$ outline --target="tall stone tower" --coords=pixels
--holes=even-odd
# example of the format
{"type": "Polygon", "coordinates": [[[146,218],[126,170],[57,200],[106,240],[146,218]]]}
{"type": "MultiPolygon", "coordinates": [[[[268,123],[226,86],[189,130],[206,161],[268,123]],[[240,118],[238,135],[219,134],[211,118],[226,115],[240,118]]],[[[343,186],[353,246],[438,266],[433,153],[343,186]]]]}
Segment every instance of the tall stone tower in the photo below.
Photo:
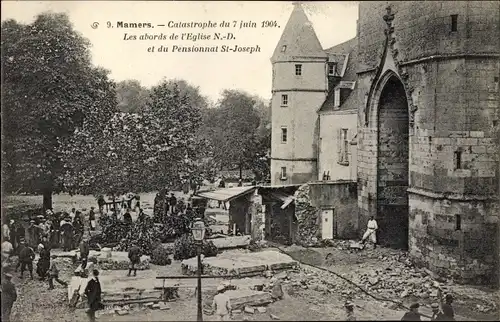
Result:
{"type": "Polygon", "coordinates": [[[316,174],[317,155],[315,137],[316,126],[317,122],[316,111],[325,100],[327,92],[327,77],[326,72],[327,56],[323,49],[309,20],[300,4],[294,2],[294,8],[271,59],[272,65],[272,132],[271,155],[271,181],[272,185],[305,183],[315,178],[316,174]]]}

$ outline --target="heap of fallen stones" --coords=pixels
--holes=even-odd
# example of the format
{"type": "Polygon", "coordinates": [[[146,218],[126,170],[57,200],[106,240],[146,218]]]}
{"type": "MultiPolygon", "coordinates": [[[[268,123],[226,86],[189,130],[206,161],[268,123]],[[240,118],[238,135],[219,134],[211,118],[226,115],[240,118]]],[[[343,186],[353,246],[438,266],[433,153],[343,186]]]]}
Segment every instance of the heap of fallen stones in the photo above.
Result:
{"type": "MultiPolygon", "coordinates": [[[[354,268],[349,276],[343,276],[378,298],[390,299],[402,303],[405,299],[414,298],[419,298],[424,302],[433,302],[438,301],[438,288],[442,289],[443,293],[449,292],[454,294],[452,281],[438,280],[434,279],[430,271],[414,267],[406,255],[393,255],[391,256],[382,256],[378,258],[385,266],[378,269],[362,272],[363,263],[359,270],[354,268]]],[[[308,289],[320,292],[324,294],[333,293],[353,298],[366,298],[370,296],[360,289],[347,281],[331,273],[309,266],[301,266],[300,270],[282,272],[273,276],[297,289],[308,289]]],[[[480,305],[475,305],[474,310],[485,313],[497,311],[498,307],[492,299],[482,297],[480,305]]],[[[461,298],[478,300],[478,298],[471,295],[459,294],[461,298]]]]}

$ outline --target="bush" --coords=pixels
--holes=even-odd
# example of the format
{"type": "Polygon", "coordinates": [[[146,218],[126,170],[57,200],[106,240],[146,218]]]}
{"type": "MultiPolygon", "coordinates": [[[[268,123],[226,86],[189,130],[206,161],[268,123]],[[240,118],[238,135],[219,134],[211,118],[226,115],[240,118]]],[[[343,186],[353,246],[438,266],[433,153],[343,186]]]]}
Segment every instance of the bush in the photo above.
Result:
{"type": "Polygon", "coordinates": [[[162,266],[169,265],[171,264],[171,260],[169,257],[169,255],[173,254],[173,250],[171,246],[167,245],[160,245],[154,249],[151,256],[151,263],[162,266]]]}
{"type": "MultiPolygon", "coordinates": [[[[191,234],[185,234],[177,239],[174,244],[174,260],[182,260],[190,258],[197,256],[197,246],[195,240],[191,234]]],[[[218,251],[217,247],[210,241],[204,240],[203,243],[202,254],[206,257],[213,257],[217,255],[218,251]]]]}

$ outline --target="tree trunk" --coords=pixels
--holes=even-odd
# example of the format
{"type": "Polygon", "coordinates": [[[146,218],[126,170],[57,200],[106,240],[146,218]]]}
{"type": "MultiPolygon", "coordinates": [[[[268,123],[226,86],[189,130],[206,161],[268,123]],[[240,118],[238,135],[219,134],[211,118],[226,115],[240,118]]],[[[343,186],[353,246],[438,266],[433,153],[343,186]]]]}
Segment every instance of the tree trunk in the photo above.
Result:
{"type": "Polygon", "coordinates": [[[50,189],[43,191],[43,206],[44,210],[52,209],[52,190],[50,189]]]}
{"type": "Polygon", "coordinates": [[[239,179],[242,180],[242,175],[243,165],[241,162],[239,165],[239,179]]]}

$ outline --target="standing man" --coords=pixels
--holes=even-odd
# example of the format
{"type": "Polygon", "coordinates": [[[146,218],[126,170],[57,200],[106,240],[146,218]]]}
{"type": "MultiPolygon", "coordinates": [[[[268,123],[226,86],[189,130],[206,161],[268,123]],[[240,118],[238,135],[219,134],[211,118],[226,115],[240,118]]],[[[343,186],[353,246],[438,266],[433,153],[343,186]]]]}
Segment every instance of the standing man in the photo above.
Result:
{"type": "Polygon", "coordinates": [[[376,234],[377,229],[378,231],[378,226],[377,222],[374,217],[375,216],[371,216],[369,220],[367,225],[367,229],[364,234],[361,242],[364,244],[368,238],[373,244],[373,248],[376,248],[376,241],[377,243],[376,234]]]}
{"type": "Polygon", "coordinates": [[[2,287],[1,306],[2,314],[1,318],[3,322],[9,322],[12,308],[14,303],[17,299],[17,292],[15,286],[11,281],[12,275],[8,273],[4,275],[4,279],[2,279],[2,287]]]}
{"type": "Polygon", "coordinates": [[[137,246],[135,242],[133,242],[128,254],[128,255],[130,262],[129,271],[127,275],[129,277],[132,271],[134,272],[134,276],[136,276],[137,267],[136,266],[140,263],[141,251],[139,247],[137,246]]]}
{"type": "Polygon", "coordinates": [[[94,269],[92,273],[93,277],[89,280],[84,292],[87,298],[89,307],[87,311],[87,314],[89,318],[90,322],[94,322],[96,318],[94,313],[102,308],[101,299],[101,286],[100,282],[98,278],[99,273],[97,269],[94,269]]]}
{"type": "Polygon", "coordinates": [[[18,223],[11,219],[10,222],[9,226],[10,230],[10,241],[15,251],[18,248],[19,244],[19,240],[18,223]]]}
{"type": "Polygon", "coordinates": [[[410,311],[405,313],[401,320],[402,321],[421,321],[421,319],[419,311],[419,303],[412,303],[410,307],[410,311]]]}
{"type": "Polygon", "coordinates": [[[70,216],[68,214],[68,216],[64,218],[61,222],[60,227],[62,236],[63,244],[63,250],[65,251],[69,251],[72,249],[73,231],[73,225],[72,225],[70,216]]]}
{"type": "Polygon", "coordinates": [[[354,315],[354,305],[351,301],[347,301],[344,306],[346,311],[346,321],[356,321],[356,319],[354,315]]]}
{"type": "Polygon", "coordinates": [[[87,261],[89,254],[90,249],[89,246],[88,239],[86,238],[84,238],[81,242],[79,246],[80,250],[80,259],[83,263],[84,260],[87,261]]]}
{"type": "Polygon", "coordinates": [[[171,193],[171,195],[169,199],[170,209],[171,214],[174,214],[177,204],[177,200],[174,194],[175,193],[171,193]]]}
{"type": "Polygon", "coordinates": [[[90,230],[94,231],[96,228],[96,220],[95,216],[94,207],[92,206],[90,210],[89,214],[90,230]]]}
{"type": "Polygon", "coordinates": [[[54,288],[53,280],[54,281],[55,280],[60,284],[66,287],[67,287],[68,284],[65,282],[59,279],[59,271],[55,262],[55,260],[56,256],[54,255],[51,256],[52,259],[50,265],[49,272],[49,281],[48,279],[49,285],[49,290],[55,289],[54,288]]]}
{"type": "MultiPolygon", "coordinates": [[[[21,240],[19,244],[18,251],[17,249],[18,254],[20,254],[22,250],[26,247],[24,240],[21,240]]],[[[19,258],[18,260],[15,268],[15,272],[17,272],[21,265],[21,262],[19,258]]]]}
{"type": "Polygon", "coordinates": [[[39,244],[37,242],[36,233],[35,220],[30,220],[30,222],[28,227],[26,230],[26,238],[27,246],[32,247],[37,247],[35,246],[39,244]]]}
{"type": "Polygon", "coordinates": [[[2,226],[2,238],[5,240],[10,240],[10,228],[6,221],[2,226]]]}
{"type": "Polygon", "coordinates": [[[31,279],[33,279],[33,261],[35,258],[35,252],[34,252],[33,248],[28,245],[22,249],[19,255],[19,261],[21,264],[21,273],[20,278],[23,278],[24,271],[27,267],[30,273],[31,279]]]}
{"type": "Polygon", "coordinates": [[[82,221],[81,214],[82,213],[78,212],[75,218],[74,219],[73,225],[74,229],[74,239],[73,248],[77,248],[79,245],[81,241],[83,235],[84,229],[84,225],[82,221]]]}
{"type": "Polygon", "coordinates": [[[103,209],[105,204],[105,200],[103,195],[101,195],[98,197],[97,204],[98,202],[99,211],[102,215],[103,212],[103,209]]]}
{"type": "Polygon", "coordinates": [[[231,307],[230,300],[228,296],[224,294],[225,290],[224,284],[223,286],[222,284],[217,287],[217,293],[214,297],[212,307],[213,310],[216,314],[218,320],[221,321],[226,321],[230,320],[231,312],[231,307]]]}
{"type": "Polygon", "coordinates": [[[37,274],[39,275],[40,279],[40,280],[44,280],[46,278],[50,265],[50,250],[45,247],[42,244],[39,254],[40,255],[39,259],[37,263],[37,274]]]}
{"type": "Polygon", "coordinates": [[[2,264],[8,262],[9,259],[13,254],[14,249],[12,245],[8,239],[4,239],[6,240],[2,242],[1,247],[1,258],[2,264]]]}

